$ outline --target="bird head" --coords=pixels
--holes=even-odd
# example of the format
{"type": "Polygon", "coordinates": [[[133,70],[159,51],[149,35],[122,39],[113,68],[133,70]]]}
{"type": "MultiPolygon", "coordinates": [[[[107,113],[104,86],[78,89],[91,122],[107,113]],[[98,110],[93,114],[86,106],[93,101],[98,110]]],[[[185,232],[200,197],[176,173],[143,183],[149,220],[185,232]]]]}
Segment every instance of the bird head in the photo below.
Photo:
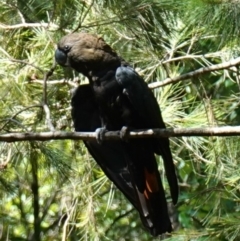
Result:
{"type": "Polygon", "coordinates": [[[121,65],[121,59],[116,53],[103,39],[92,34],[86,33],[73,33],[63,37],[59,42],[57,48],[55,52],[55,56],[56,62],[62,66],[66,66],[70,67],[74,69],[78,72],[88,77],[93,72],[103,71],[106,69],[115,69],[121,65]]]}

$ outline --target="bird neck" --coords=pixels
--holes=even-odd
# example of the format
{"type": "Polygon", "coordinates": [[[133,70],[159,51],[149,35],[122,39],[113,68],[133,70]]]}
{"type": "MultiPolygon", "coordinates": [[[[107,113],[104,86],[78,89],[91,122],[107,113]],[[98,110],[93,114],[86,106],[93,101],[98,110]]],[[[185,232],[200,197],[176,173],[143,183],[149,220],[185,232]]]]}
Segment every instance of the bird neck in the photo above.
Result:
{"type": "Polygon", "coordinates": [[[92,80],[93,82],[97,80],[100,81],[105,81],[110,80],[115,77],[115,75],[116,71],[119,66],[120,65],[115,65],[117,66],[107,66],[106,68],[102,68],[97,70],[93,70],[88,72],[88,77],[91,83],[92,80]]]}

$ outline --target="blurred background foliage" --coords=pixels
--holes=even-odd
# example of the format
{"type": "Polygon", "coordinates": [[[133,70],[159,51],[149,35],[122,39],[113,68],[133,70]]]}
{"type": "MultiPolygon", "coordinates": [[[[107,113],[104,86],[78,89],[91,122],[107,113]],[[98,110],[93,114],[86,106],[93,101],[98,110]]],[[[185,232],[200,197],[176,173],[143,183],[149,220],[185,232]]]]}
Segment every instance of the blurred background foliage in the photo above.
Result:
{"type": "MultiPolygon", "coordinates": [[[[137,214],[119,191],[110,183],[84,147],[81,141],[65,141],[0,143],[0,205],[0,239],[15,241],[111,240],[128,241],[160,240],[164,238],[169,241],[240,240],[240,221],[239,217],[240,185],[239,137],[184,137],[171,139],[171,146],[178,174],[180,186],[180,199],[176,207],[172,207],[167,184],[165,186],[169,203],[169,208],[175,229],[174,234],[153,239],[143,229],[137,214]]],[[[130,1],[106,0],[1,0],[0,5],[0,110],[0,125],[1,133],[17,132],[34,132],[49,131],[45,113],[42,107],[44,74],[52,67],[55,45],[63,35],[75,31],[86,31],[100,35],[122,56],[135,67],[148,83],[161,81],[169,77],[174,77],[204,67],[230,60],[239,56],[240,1],[210,0],[136,0],[130,1]]],[[[154,89],[155,94],[159,102],[167,126],[180,128],[231,125],[236,125],[240,122],[239,95],[240,85],[238,68],[233,68],[208,73],[176,84],[154,89]]],[[[70,70],[57,67],[53,75],[48,79],[47,98],[53,124],[56,130],[68,131],[73,130],[70,115],[70,93],[72,88],[86,79],[70,70]]],[[[164,177],[161,159],[159,157],[159,168],[164,177]]]]}

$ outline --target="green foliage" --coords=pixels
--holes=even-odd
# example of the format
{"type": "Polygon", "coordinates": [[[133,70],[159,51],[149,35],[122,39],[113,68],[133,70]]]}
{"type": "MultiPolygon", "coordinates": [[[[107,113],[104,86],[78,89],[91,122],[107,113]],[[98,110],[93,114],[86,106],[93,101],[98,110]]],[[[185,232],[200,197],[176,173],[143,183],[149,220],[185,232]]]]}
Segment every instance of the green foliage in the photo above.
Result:
{"type": "MultiPolygon", "coordinates": [[[[1,34],[0,59],[0,133],[19,132],[40,132],[49,130],[45,112],[42,107],[44,74],[52,67],[55,46],[61,36],[73,31],[87,31],[101,35],[115,50],[135,67],[148,83],[159,81],[236,58],[240,51],[238,44],[239,26],[239,4],[235,1],[214,0],[157,1],[149,0],[139,1],[95,0],[91,1],[65,0],[56,1],[42,0],[5,0],[0,2],[0,30],[1,34]]],[[[138,215],[118,190],[111,184],[86,150],[81,142],[69,141],[52,141],[45,143],[27,142],[0,143],[0,198],[1,240],[99,240],[142,241],[152,239],[142,228],[138,215]],[[34,232],[40,228],[40,237],[34,237],[34,232]]],[[[169,209],[175,229],[173,235],[164,237],[169,241],[182,240],[200,241],[205,240],[240,240],[240,224],[238,218],[240,192],[239,137],[220,138],[216,137],[184,137],[171,139],[171,147],[178,172],[180,187],[180,200],[176,207],[172,207],[167,184],[164,179],[164,184],[169,202],[169,209]]],[[[168,127],[197,127],[235,125],[239,124],[239,79],[238,68],[234,68],[211,72],[180,83],[155,89],[154,93],[159,102],[164,119],[168,127]]],[[[52,76],[48,79],[47,94],[47,101],[53,124],[57,130],[73,130],[70,115],[70,92],[77,78],[84,82],[84,78],[70,70],[57,67],[52,76]],[[66,79],[64,83],[59,79],[66,79]]],[[[159,169],[164,178],[164,168],[159,157],[159,169]]]]}

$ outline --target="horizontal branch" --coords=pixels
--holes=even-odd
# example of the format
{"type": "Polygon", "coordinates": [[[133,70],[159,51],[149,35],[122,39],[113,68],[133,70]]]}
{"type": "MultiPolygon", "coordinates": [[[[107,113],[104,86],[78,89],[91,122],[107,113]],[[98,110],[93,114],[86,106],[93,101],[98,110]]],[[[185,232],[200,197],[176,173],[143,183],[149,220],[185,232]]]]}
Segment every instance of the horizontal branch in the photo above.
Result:
{"type": "MultiPolygon", "coordinates": [[[[65,84],[67,84],[72,87],[75,87],[73,88],[80,86],[78,85],[80,84],[76,83],[80,81],[78,77],[74,78],[72,80],[68,79],[54,80],[48,80],[47,83],[49,85],[65,84]]],[[[32,83],[43,84],[43,80],[37,79],[32,79],[34,80],[30,80],[29,83],[32,83]]]]}
{"type": "Polygon", "coordinates": [[[178,61],[193,59],[193,60],[195,59],[199,59],[214,58],[222,56],[223,53],[220,51],[217,52],[204,54],[199,55],[189,54],[188,54],[184,56],[174,57],[176,58],[170,58],[166,60],[162,61],[162,64],[165,64],[178,61]]]}
{"type": "Polygon", "coordinates": [[[38,27],[47,28],[58,29],[59,27],[58,25],[51,23],[23,23],[12,25],[8,25],[1,23],[0,24],[0,29],[8,30],[11,29],[28,28],[34,28],[38,27]]]}
{"type": "Polygon", "coordinates": [[[191,72],[178,76],[171,78],[167,78],[164,80],[152,83],[153,84],[149,84],[149,88],[153,89],[156,88],[164,86],[169,84],[176,83],[180,81],[188,79],[199,76],[199,75],[214,71],[225,69],[227,69],[231,67],[236,66],[240,64],[240,57],[237,58],[226,62],[219,63],[221,64],[212,65],[207,67],[203,67],[191,72]]]}
{"type": "MultiPolygon", "coordinates": [[[[156,138],[167,137],[193,136],[240,136],[240,126],[227,126],[223,127],[217,127],[195,128],[183,128],[161,129],[139,130],[129,132],[129,138],[148,138],[152,137],[156,138]]],[[[8,142],[27,141],[38,141],[61,140],[65,139],[78,140],[95,140],[96,136],[96,132],[66,132],[57,131],[53,132],[31,133],[12,133],[4,134],[0,135],[0,141],[8,142]]],[[[104,134],[103,140],[120,140],[120,131],[109,131],[104,134]]]]}

